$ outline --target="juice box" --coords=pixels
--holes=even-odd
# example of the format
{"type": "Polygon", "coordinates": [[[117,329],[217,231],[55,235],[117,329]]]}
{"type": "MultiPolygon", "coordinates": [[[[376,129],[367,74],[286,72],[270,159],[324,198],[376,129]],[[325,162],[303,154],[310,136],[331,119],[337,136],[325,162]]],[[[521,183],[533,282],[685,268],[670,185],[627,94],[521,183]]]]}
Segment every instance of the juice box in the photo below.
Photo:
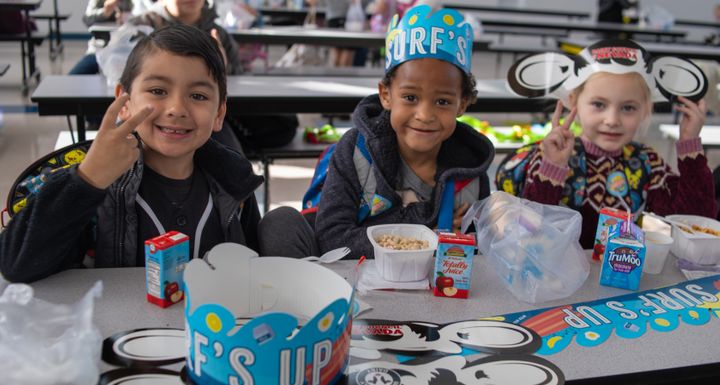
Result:
{"type": "Polygon", "coordinates": [[[182,290],[183,286],[183,273],[185,266],[189,261],[189,237],[177,231],[172,231],[145,241],[146,284],[147,290],[147,300],[152,303],[164,308],[183,300],[184,294],[182,290]]]}
{"type": "Polygon", "coordinates": [[[640,282],[645,255],[644,236],[638,226],[631,222],[628,231],[622,231],[623,224],[619,224],[611,226],[610,235],[601,266],[600,279],[599,283],[602,285],[616,287],[631,290],[637,290],[640,282]]]}
{"type": "Polygon", "coordinates": [[[469,293],[471,282],[472,263],[475,252],[475,238],[471,235],[442,232],[438,233],[438,244],[436,255],[434,274],[433,278],[434,288],[433,292],[435,296],[458,298],[467,298],[469,293]]]}
{"type": "Polygon", "coordinates": [[[592,256],[592,260],[599,260],[604,254],[609,236],[610,226],[624,222],[627,218],[627,212],[623,210],[612,208],[604,208],[600,210],[598,222],[592,256]]]}

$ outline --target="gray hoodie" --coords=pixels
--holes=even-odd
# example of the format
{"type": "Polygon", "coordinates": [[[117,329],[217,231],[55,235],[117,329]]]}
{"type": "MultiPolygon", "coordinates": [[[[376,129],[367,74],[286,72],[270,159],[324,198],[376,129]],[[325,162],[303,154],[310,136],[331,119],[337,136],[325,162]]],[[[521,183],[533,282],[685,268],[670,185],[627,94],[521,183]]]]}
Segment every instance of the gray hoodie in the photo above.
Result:
{"type": "Polygon", "coordinates": [[[437,162],[436,184],[430,200],[412,203],[403,207],[402,197],[396,192],[401,183],[402,170],[396,135],[390,124],[390,114],[380,104],[379,98],[376,94],[367,97],[360,102],[353,114],[354,128],[344,134],[334,151],[331,159],[327,178],[323,187],[315,224],[317,241],[322,252],[344,246],[350,247],[355,258],[364,255],[369,258],[375,256],[366,234],[367,227],[382,224],[403,223],[422,224],[432,228],[436,226],[441,198],[447,179],[465,180],[480,178],[479,195],[472,201],[489,196],[489,183],[486,171],[494,157],[494,147],[488,139],[467,125],[458,122],[455,131],[441,146],[437,162]],[[358,210],[361,200],[362,188],[353,158],[359,132],[366,138],[366,147],[373,161],[371,166],[376,184],[375,193],[389,200],[389,208],[358,223],[358,210]]]}

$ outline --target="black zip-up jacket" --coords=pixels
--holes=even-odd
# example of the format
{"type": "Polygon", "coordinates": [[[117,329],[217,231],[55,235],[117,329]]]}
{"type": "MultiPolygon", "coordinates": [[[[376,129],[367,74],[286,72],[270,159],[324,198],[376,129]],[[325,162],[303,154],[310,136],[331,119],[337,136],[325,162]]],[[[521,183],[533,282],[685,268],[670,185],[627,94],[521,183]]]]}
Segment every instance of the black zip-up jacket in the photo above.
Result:
{"type": "MultiPolygon", "coordinates": [[[[137,239],[137,213],[135,207],[135,199],[142,179],[143,165],[141,158],[132,168],[105,190],[98,189],[85,182],[77,173],[77,166],[55,172],[50,175],[40,191],[29,198],[26,207],[12,218],[7,227],[0,235],[0,271],[7,280],[14,282],[31,282],[69,268],[76,268],[90,265],[96,267],[136,267],[137,239]],[[88,250],[94,250],[94,263],[85,257],[88,250]]],[[[255,174],[249,161],[242,155],[211,139],[195,152],[195,165],[204,171],[208,180],[208,186],[221,219],[225,241],[244,244],[253,249],[258,250],[257,227],[260,217],[253,191],[263,183],[263,178],[255,174]]]]}
{"type": "Polygon", "coordinates": [[[473,199],[483,199],[489,195],[489,180],[486,172],[494,157],[494,147],[487,138],[466,124],[458,122],[452,135],[442,143],[437,161],[436,184],[430,201],[411,203],[403,207],[402,199],[397,192],[401,179],[400,167],[401,161],[395,133],[390,124],[390,112],[383,109],[378,95],[374,94],[362,99],[353,113],[353,128],[343,135],[332,155],[326,180],[322,191],[315,224],[316,236],[321,252],[344,246],[350,247],[355,258],[364,255],[369,258],[374,255],[372,246],[366,235],[367,227],[375,225],[401,223],[422,224],[432,228],[436,226],[445,183],[449,178],[464,179],[479,178],[479,195],[473,199]],[[373,161],[371,168],[377,182],[375,192],[391,202],[389,209],[358,223],[358,210],[363,189],[353,160],[358,133],[362,133],[366,140],[366,147],[373,161]]]}

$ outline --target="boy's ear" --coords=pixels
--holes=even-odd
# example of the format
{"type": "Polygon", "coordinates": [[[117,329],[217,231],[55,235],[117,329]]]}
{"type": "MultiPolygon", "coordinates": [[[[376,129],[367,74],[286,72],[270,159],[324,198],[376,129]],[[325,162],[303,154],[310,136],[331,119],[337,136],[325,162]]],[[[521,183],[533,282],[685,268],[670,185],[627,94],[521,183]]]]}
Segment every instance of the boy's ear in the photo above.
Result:
{"type": "Polygon", "coordinates": [[[457,117],[459,117],[463,115],[466,111],[467,107],[469,106],[469,102],[468,98],[462,98],[460,102],[459,108],[457,113],[457,117]]]}
{"type": "Polygon", "coordinates": [[[382,82],[378,82],[378,92],[381,104],[385,110],[391,110],[390,96],[390,92],[389,88],[385,86],[382,82]]]}
{"type": "Polygon", "coordinates": [[[218,112],[215,119],[214,120],[213,125],[213,129],[211,129],[215,132],[219,132],[222,128],[225,115],[227,110],[226,99],[220,103],[220,104],[218,108],[218,112]]]}
{"type": "MultiPolygon", "coordinates": [[[[126,120],[130,118],[128,109],[127,104],[123,106],[118,114],[118,116],[122,121],[126,120]]],[[[126,92],[121,84],[117,84],[115,87],[115,97],[117,98],[126,92]]]]}

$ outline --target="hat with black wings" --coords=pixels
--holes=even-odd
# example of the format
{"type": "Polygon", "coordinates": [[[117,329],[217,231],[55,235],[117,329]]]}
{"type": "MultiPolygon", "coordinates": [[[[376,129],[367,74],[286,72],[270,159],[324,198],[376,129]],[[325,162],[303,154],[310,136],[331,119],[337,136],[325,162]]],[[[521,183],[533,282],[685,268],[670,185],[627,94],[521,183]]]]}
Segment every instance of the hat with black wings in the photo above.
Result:
{"type": "Polygon", "coordinates": [[[646,81],[654,102],[673,101],[680,95],[696,102],[704,96],[708,88],[707,80],[701,69],[689,60],[668,56],[651,57],[643,47],[631,40],[601,40],[585,48],[577,55],[550,52],[526,56],[512,65],[508,72],[507,78],[509,88],[518,95],[528,97],[553,96],[567,103],[568,97],[573,90],[584,83],[593,73],[606,72],[617,74],[636,72],[646,81]]]}

